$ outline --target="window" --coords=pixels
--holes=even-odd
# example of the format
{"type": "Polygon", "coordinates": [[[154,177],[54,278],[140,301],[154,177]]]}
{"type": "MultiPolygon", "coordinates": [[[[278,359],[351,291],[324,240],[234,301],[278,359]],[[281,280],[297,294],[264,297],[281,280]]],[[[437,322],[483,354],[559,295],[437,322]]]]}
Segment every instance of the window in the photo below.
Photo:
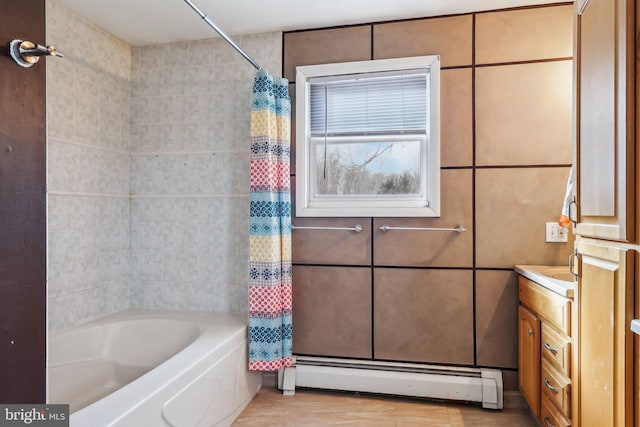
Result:
{"type": "Polygon", "coordinates": [[[297,179],[296,216],[330,217],[335,216],[413,216],[436,217],[440,215],[439,97],[439,56],[419,57],[297,67],[296,88],[298,122],[296,130],[297,151],[296,160],[297,179]]]}

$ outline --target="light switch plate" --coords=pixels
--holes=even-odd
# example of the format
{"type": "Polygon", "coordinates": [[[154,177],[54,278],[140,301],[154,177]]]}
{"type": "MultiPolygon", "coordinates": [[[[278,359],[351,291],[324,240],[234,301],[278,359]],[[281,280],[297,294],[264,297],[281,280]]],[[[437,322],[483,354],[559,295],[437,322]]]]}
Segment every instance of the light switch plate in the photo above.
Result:
{"type": "Polygon", "coordinates": [[[546,242],[557,242],[561,243],[564,242],[568,242],[568,227],[562,227],[556,222],[546,222],[546,242]]]}

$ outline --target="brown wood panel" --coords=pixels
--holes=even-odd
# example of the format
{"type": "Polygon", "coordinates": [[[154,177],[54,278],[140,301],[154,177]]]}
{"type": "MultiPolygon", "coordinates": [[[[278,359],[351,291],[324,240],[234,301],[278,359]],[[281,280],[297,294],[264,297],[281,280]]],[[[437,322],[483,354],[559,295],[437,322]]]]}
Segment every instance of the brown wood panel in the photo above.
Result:
{"type": "Polygon", "coordinates": [[[363,227],[361,232],[342,230],[330,230],[322,229],[316,230],[298,229],[292,230],[292,261],[297,264],[361,265],[371,265],[371,218],[313,218],[309,217],[303,218],[295,216],[296,179],[292,176],[291,183],[292,209],[292,225],[304,227],[354,227],[357,223],[363,227]]]}
{"type": "Polygon", "coordinates": [[[477,164],[482,166],[503,165],[537,165],[570,164],[572,160],[572,60],[483,67],[476,69],[476,90],[475,94],[476,116],[476,146],[477,164]]]}
{"type": "Polygon", "coordinates": [[[371,358],[371,274],[369,268],[293,266],[293,320],[294,328],[293,351],[297,354],[343,357],[371,358]]]}
{"type": "Polygon", "coordinates": [[[478,365],[518,369],[518,285],[517,276],[514,272],[506,271],[476,271],[476,297],[475,301],[476,331],[476,352],[478,365]]]}
{"type": "Polygon", "coordinates": [[[472,70],[468,68],[461,69],[449,69],[441,70],[440,81],[441,126],[440,133],[441,167],[459,166],[471,166],[473,162],[473,115],[472,70]]]}
{"type": "Polygon", "coordinates": [[[473,255],[472,250],[473,244],[472,187],[471,170],[441,170],[441,216],[437,218],[375,218],[374,225],[374,255],[375,265],[398,266],[418,266],[471,267],[473,263],[473,255]],[[469,230],[461,233],[453,232],[415,231],[396,230],[381,231],[380,227],[385,224],[397,227],[443,227],[450,228],[460,224],[469,230]]]}
{"type": "Polygon", "coordinates": [[[536,416],[540,415],[540,320],[531,312],[524,307],[520,305],[519,310],[519,386],[523,396],[536,416]]]}
{"type": "Polygon", "coordinates": [[[476,64],[499,63],[569,57],[573,56],[572,33],[573,8],[571,4],[551,7],[529,8],[525,9],[482,13],[476,14],[476,64]]]}
{"type": "Polygon", "coordinates": [[[491,268],[512,268],[517,264],[546,265],[565,265],[573,247],[573,236],[569,235],[569,243],[545,243],[544,238],[544,225],[546,221],[557,221],[560,210],[557,200],[563,201],[565,191],[565,184],[570,171],[570,167],[530,168],[500,168],[476,169],[475,213],[476,217],[476,266],[491,268]]]}
{"type": "Polygon", "coordinates": [[[367,60],[371,59],[371,25],[366,25],[359,26],[284,33],[284,57],[283,74],[290,82],[294,82],[296,78],[295,71],[295,66],[357,61],[367,60]]]}
{"type": "Polygon", "coordinates": [[[472,271],[450,270],[424,270],[376,268],[374,272],[374,355],[375,359],[470,365],[474,363],[473,344],[473,312],[470,308],[473,302],[472,271]]]}
{"type": "Polygon", "coordinates": [[[417,20],[386,23],[374,25],[374,59],[379,59],[431,55],[441,55],[441,67],[472,65],[472,14],[456,16],[439,18],[429,18],[417,20]]]}
{"type": "Polygon", "coordinates": [[[46,153],[45,60],[28,69],[20,67],[8,56],[6,47],[12,39],[19,38],[45,43],[45,0],[0,0],[0,132],[0,403],[45,403],[46,325],[46,177],[45,173],[46,153]]]}
{"type": "Polygon", "coordinates": [[[371,265],[371,223],[370,218],[301,218],[295,217],[293,222],[296,226],[313,227],[342,227],[349,228],[359,224],[363,228],[361,232],[342,230],[330,230],[320,229],[316,230],[296,229],[292,231],[292,258],[294,263],[303,264],[361,265],[371,265]]]}

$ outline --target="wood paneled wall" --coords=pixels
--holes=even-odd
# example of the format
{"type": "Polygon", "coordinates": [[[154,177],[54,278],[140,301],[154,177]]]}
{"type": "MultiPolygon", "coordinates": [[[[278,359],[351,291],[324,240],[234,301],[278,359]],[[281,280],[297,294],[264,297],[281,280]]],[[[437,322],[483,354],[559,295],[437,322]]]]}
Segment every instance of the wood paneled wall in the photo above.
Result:
{"type": "MultiPolygon", "coordinates": [[[[284,33],[283,75],[290,80],[290,92],[295,99],[295,66],[303,65],[437,54],[441,55],[441,111],[442,217],[436,218],[292,218],[295,225],[363,226],[363,232],[295,230],[293,236],[294,284],[294,352],[300,354],[495,367],[504,369],[507,388],[517,389],[517,281],[512,269],[514,264],[565,265],[573,244],[545,243],[545,222],[558,220],[571,161],[572,5],[566,4],[320,29],[284,33]],[[379,226],[386,223],[394,226],[449,227],[459,224],[470,230],[464,233],[380,232],[379,226]],[[345,346],[328,346],[338,331],[345,346]],[[363,298],[370,309],[353,303],[363,298]]],[[[292,164],[292,182],[295,186],[296,169],[292,164]]]]}

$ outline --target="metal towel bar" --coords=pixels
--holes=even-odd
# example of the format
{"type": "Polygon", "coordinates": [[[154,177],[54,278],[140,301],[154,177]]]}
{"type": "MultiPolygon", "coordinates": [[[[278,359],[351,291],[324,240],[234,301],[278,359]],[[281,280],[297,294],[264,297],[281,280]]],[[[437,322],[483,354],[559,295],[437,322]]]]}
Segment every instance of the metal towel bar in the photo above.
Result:
{"type": "Polygon", "coordinates": [[[424,227],[395,227],[384,224],[378,228],[384,232],[391,230],[399,230],[422,231],[454,231],[460,233],[467,230],[462,226],[458,225],[453,228],[446,228],[424,227]]]}
{"type": "Polygon", "coordinates": [[[338,230],[353,231],[358,233],[362,231],[363,227],[359,224],[357,224],[353,227],[336,227],[314,226],[298,226],[292,225],[291,228],[294,229],[319,230],[338,230]]]}

